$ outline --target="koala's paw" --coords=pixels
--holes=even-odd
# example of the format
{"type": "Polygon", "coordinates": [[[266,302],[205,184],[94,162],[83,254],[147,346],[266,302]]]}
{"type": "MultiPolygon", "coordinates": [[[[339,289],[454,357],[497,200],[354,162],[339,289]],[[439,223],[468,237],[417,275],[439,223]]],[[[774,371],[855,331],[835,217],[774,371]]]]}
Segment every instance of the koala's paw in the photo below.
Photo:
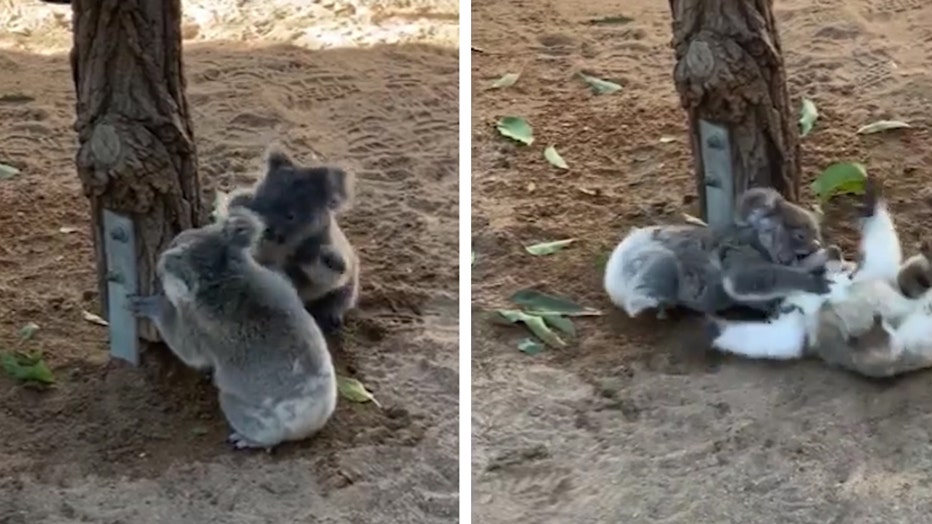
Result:
{"type": "Polygon", "coordinates": [[[270,453],[273,451],[273,447],[268,446],[253,441],[235,432],[234,432],[229,435],[227,441],[233,445],[234,449],[239,450],[260,449],[270,453]]]}
{"type": "Polygon", "coordinates": [[[704,320],[703,325],[703,335],[707,343],[711,346],[715,340],[719,338],[723,331],[723,325],[719,319],[711,315],[707,315],[704,320]]]}
{"type": "Polygon", "coordinates": [[[824,271],[818,273],[812,274],[812,279],[811,284],[807,290],[808,292],[821,295],[829,294],[831,290],[831,281],[828,274],[824,271]]]}
{"type": "Polygon", "coordinates": [[[321,254],[321,262],[329,269],[337,273],[344,273],[346,270],[346,264],[344,259],[337,253],[329,251],[326,251],[321,254]]]}
{"type": "Polygon", "coordinates": [[[127,298],[127,304],[126,309],[130,311],[135,317],[148,318],[154,318],[160,315],[162,301],[162,297],[155,295],[151,296],[129,295],[127,298]]]}
{"type": "Polygon", "coordinates": [[[328,312],[323,314],[315,315],[315,320],[317,321],[318,325],[323,333],[329,335],[335,334],[342,330],[344,323],[342,315],[328,312]]]}

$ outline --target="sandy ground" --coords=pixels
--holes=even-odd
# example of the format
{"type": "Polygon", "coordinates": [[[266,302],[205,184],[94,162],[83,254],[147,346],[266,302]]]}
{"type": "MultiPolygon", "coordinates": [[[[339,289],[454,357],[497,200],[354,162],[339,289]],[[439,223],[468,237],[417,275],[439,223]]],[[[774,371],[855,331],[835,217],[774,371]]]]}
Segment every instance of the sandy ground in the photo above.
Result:
{"type": "MultiPolygon", "coordinates": [[[[431,44],[404,44],[321,50],[251,39],[247,42],[192,42],[186,48],[185,63],[205,196],[251,182],[258,172],[258,157],[269,140],[279,140],[300,158],[322,157],[347,165],[357,171],[357,202],[341,222],[360,253],[363,271],[360,309],[350,316],[343,348],[333,351],[339,372],[357,377],[373,391],[383,407],[341,401],[332,421],[316,439],[280,448],[274,455],[234,453],[225,443],[227,427],[217,407],[214,387],[161,353],[149,355],[140,369],[107,364],[106,329],[82,320],[82,311],[98,308],[86,202],[74,169],[74,102],[68,61],[62,54],[40,55],[11,46],[0,52],[0,162],[20,168],[21,174],[0,183],[0,349],[16,348],[19,328],[32,321],[41,327],[27,348],[42,350],[59,380],[54,390],[36,392],[0,375],[0,523],[338,523],[449,523],[458,521],[457,396],[457,50],[431,44]]],[[[304,26],[340,24],[328,18],[305,18],[304,26]]],[[[56,40],[55,35],[32,33],[37,42],[56,40]]]]}
{"type": "MultiPolygon", "coordinates": [[[[687,315],[664,323],[650,318],[632,320],[612,309],[601,288],[601,267],[608,252],[630,226],[680,220],[681,211],[695,213],[690,154],[685,139],[685,119],[673,86],[669,4],[652,0],[554,0],[545,2],[473,0],[473,125],[473,240],[476,257],[473,276],[473,431],[474,523],[844,523],[927,522],[932,505],[928,472],[932,469],[932,378],[925,372],[892,381],[870,382],[813,362],[777,364],[726,358],[707,352],[695,318],[687,315]],[[610,313],[603,317],[578,321],[578,344],[530,357],[516,350],[522,329],[496,326],[482,319],[483,311],[504,306],[510,293],[532,284],[610,313]],[[534,126],[536,141],[532,147],[516,145],[496,134],[494,121],[504,115],[524,116],[534,126]],[[573,237],[581,242],[553,256],[536,258],[525,253],[521,245],[573,237]],[[619,82],[623,91],[595,97],[575,74],[581,71],[619,82]],[[546,164],[541,151],[554,143],[572,169],[563,173],[546,164]],[[499,75],[520,70],[523,74],[514,88],[485,90],[499,75]],[[628,23],[592,25],[594,18],[629,16],[628,23]]],[[[802,146],[806,183],[835,160],[860,160],[886,181],[907,249],[913,249],[932,217],[930,112],[932,96],[932,4],[918,0],[785,0],[776,3],[794,108],[804,95],[814,100],[823,116],[802,146]],[[881,117],[903,119],[917,126],[908,132],[858,137],[855,129],[881,117]]],[[[829,204],[829,236],[851,250],[852,229],[839,223],[850,215],[850,200],[829,204]]]]}

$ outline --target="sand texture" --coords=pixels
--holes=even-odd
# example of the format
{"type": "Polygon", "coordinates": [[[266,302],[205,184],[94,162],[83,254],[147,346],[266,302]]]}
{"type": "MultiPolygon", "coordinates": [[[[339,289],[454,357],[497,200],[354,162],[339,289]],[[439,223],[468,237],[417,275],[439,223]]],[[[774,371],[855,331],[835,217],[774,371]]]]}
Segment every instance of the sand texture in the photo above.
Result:
{"type": "MultiPolygon", "coordinates": [[[[512,2],[473,1],[473,236],[473,436],[474,523],[837,523],[926,522],[932,506],[929,472],[932,468],[932,374],[920,373],[889,381],[868,381],[812,361],[781,364],[744,361],[707,352],[696,317],[684,313],[671,320],[631,319],[613,308],[602,290],[602,268],[608,253],[630,226],[682,221],[681,212],[697,213],[685,118],[674,89],[669,4],[652,0],[512,2]],[[511,292],[533,285],[607,312],[606,316],[576,321],[579,337],[569,348],[528,356],[517,350],[522,329],[497,326],[483,319],[483,311],[505,306],[511,292]],[[505,115],[524,116],[533,126],[536,140],[530,148],[507,140],[497,134],[494,122],[505,115]],[[531,257],[521,246],[566,238],[581,239],[568,249],[549,257],[531,257]],[[621,83],[621,92],[596,97],[577,76],[580,71],[621,83]],[[560,172],[545,161],[542,151],[555,144],[571,169],[560,172]],[[500,75],[521,71],[520,80],[508,90],[486,89],[500,75]],[[614,23],[594,24],[605,17],[615,17],[614,23]]],[[[906,250],[913,253],[932,218],[932,133],[932,4],[918,0],[790,0],[775,2],[794,110],[805,96],[814,100],[822,116],[802,145],[804,200],[814,202],[808,185],[820,170],[837,161],[859,160],[884,181],[906,250]],[[912,130],[864,136],[854,133],[860,126],[884,118],[911,122],[912,130]]],[[[829,238],[854,249],[853,198],[839,198],[826,206],[829,238]]]]}
{"type": "MultiPolygon", "coordinates": [[[[330,424],[313,440],[283,446],[274,454],[233,452],[224,440],[229,430],[218,409],[214,387],[164,353],[149,354],[139,370],[108,363],[106,329],[82,319],[83,311],[98,311],[87,203],[75,172],[74,96],[66,55],[7,47],[0,56],[0,160],[22,171],[0,184],[0,349],[16,349],[20,327],[32,321],[41,327],[27,347],[43,351],[59,382],[49,392],[25,388],[0,373],[0,522],[5,523],[333,523],[456,523],[458,500],[457,421],[458,373],[457,346],[457,49],[417,43],[320,50],[251,38],[246,41],[192,41],[185,48],[185,66],[205,199],[213,199],[214,190],[252,183],[259,171],[259,157],[270,140],[278,140],[300,160],[320,159],[345,165],[357,174],[357,199],[340,223],[361,257],[361,304],[349,317],[343,346],[332,348],[338,372],[358,378],[372,390],[383,407],[341,401],[330,424]]],[[[304,27],[343,23],[306,15],[304,27]]],[[[56,40],[55,35],[33,33],[31,38],[56,40]]]]}

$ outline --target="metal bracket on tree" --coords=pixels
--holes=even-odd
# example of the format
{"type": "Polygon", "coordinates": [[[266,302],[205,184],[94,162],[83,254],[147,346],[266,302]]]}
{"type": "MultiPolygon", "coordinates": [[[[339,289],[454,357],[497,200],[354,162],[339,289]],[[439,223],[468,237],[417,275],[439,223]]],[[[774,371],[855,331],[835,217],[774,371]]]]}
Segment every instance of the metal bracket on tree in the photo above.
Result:
{"type": "Polygon", "coordinates": [[[727,226],[733,220],[735,193],[735,179],[732,161],[732,150],[728,128],[705,120],[699,119],[699,146],[703,167],[702,171],[704,178],[702,186],[705,194],[705,207],[703,211],[704,219],[710,227],[718,228],[727,226]]]}
{"type": "Polygon", "coordinates": [[[134,226],[131,219],[108,210],[104,209],[102,213],[103,221],[103,244],[106,257],[106,272],[108,303],[107,319],[109,326],[109,340],[111,357],[122,359],[134,365],[139,365],[139,341],[137,329],[137,320],[127,307],[128,297],[137,294],[138,283],[134,226]]]}

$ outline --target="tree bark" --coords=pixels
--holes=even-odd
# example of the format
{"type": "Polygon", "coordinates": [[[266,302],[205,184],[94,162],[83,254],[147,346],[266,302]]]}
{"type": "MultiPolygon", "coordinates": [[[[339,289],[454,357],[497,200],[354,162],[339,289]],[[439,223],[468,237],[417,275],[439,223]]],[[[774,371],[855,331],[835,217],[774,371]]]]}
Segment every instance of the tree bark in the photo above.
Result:
{"type": "Polygon", "coordinates": [[[800,155],[797,123],[790,108],[781,46],[772,10],[773,0],[670,0],[676,65],[674,72],[675,85],[687,114],[692,137],[692,148],[696,164],[696,179],[701,209],[705,216],[705,180],[698,126],[701,119],[721,125],[729,129],[735,198],[750,187],[773,187],[791,201],[797,201],[799,194],[800,155]]]}
{"type": "MultiPolygon", "coordinates": [[[[85,194],[90,199],[102,313],[108,315],[106,260],[103,239],[102,210],[107,209],[127,216],[134,221],[140,294],[149,294],[156,290],[155,268],[158,255],[179,231],[202,224],[206,218],[201,200],[196,151],[185,92],[186,85],[183,73],[180,0],[73,0],[74,43],[71,60],[77,102],[75,130],[78,136],[77,169],[85,194]]],[[[149,323],[140,323],[140,337],[158,342],[158,335],[149,323]]]]}

